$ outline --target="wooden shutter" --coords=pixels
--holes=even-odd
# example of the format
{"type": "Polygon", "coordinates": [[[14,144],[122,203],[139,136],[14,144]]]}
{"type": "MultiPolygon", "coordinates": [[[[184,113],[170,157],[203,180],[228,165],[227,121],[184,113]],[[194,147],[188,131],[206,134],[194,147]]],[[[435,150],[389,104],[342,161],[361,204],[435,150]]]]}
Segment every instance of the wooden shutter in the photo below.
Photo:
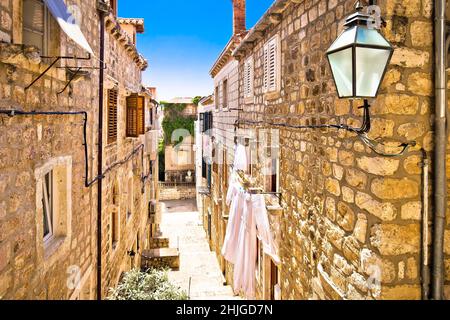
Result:
{"type": "Polygon", "coordinates": [[[269,92],[278,90],[278,61],[279,57],[278,50],[278,37],[275,37],[269,41],[264,47],[264,77],[263,82],[264,91],[269,92]]]}
{"type": "Polygon", "coordinates": [[[278,69],[277,71],[278,53],[278,45],[277,38],[273,38],[269,43],[268,50],[269,55],[268,58],[269,67],[268,68],[268,91],[276,91],[277,89],[277,76],[278,69]]]}
{"type": "Polygon", "coordinates": [[[245,62],[244,67],[244,93],[245,97],[251,97],[253,94],[253,60],[250,58],[245,62]]]}
{"type": "Polygon", "coordinates": [[[109,144],[113,143],[117,141],[117,129],[118,99],[118,91],[116,90],[108,90],[108,101],[107,106],[108,106],[107,139],[107,143],[109,144]]]}
{"type": "Polygon", "coordinates": [[[128,97],[127,98],[127,112],[126,133],[127,137],[137,137],[138,135],[137,120],[137,111],[138,97],[137,95],[133,95],[128,97]]]}
{"type": "Polygon", "coordinates": [[[127,97],[127,112],[126,129],[126,133],[127,137],[137,137],[141,134],[145,134],[145,101],[144,97],[139,96],[135,94],[127,97]]]}
{"type": "Polygon", "coordinates": [[[268,83],[269,65],[269,58],[268,45],[267,43],[264,47],[264,69],[263,84],[263,88],[266,93],[268,90],[268,83]]]}
{"type": "Polygon", "coordinates": [[[145,98],[142,96],[138,96],[137,102],[137,125],[138,135],[146,134],[145,133],[145,98]]]}

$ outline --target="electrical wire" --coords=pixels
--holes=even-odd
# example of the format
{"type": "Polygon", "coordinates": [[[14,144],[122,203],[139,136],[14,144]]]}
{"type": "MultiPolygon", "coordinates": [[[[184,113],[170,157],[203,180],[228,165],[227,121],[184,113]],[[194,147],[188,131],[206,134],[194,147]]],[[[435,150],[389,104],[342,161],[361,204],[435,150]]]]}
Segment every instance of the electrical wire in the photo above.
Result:
{"type": "Polygon", "coordinates": [[[398,157],[404,155],[410,147],[416,146],[416,142],[414,141],[406,143],[403,143],[398,146],[392,146],[392,148],[401,148],[400,152],[396,153],[389,153],[378,150],[378,146],[388,147],[384,143],[373,140],[368,137],[367,133],[370,129],[370,121],[368,122],[365,121],[361,128],[354,128],[344,124],[332,125],[334,124],[312,125],[289,125],[286,123],[276,123],[259,121],[243,120],[237,120],[235,126],[239,127],[239,124],[262,125],[267,125],[277,127],[287,128],[294,129],[331,129],[344,130],[356,134],[360,140],[374,152],[378,155],[385,157],[398,157]]]}
{"type": "MultiPolygon", "coordinates": [[[[112,171],[116,168],[123,165],[131,160],[137,154],[141,151],[142,155],[142,170],[144,170],[144,143],[135,148],[127,157],[120,161],[114,163],[103,171],[101,175],[97,176],[90,181],[89,180],[89,164],[88,155],[87,132],[88,113],[85,111],[62,112],[54,111],[32,111],[28,112],[12,109],[14,110],[0,110],[0,114],[4,114],[10,117],[19,116],[33,116],[42,115],[46,116],[67,115],[83,115],[83,143],[85,158],[85,187],[88,188],[90,187],[100,180],[104,179],[108,173],[112,171]]],[[[141,179],[143,185],[143,189],[145,192],[145,183],[151,175],[151,174],[146,175],[142,174],[141,179]]]]}

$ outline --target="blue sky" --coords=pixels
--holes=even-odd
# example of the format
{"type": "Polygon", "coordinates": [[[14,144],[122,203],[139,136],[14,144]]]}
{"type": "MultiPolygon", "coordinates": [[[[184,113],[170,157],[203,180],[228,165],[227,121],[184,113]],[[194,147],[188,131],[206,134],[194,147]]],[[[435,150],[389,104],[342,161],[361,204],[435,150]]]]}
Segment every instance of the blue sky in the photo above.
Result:
{"type": "MultiPolygon", "coordinates": [[[[213,84],[209,72],[214,62],[229,40],[232,33],[232,0],[152,0],[148,1],[136,0],[119,0],[119,17],[137,17],[145,19],[145,34],[138,36],[138,50],[149,60],[149,68],[144,74],[143,81],[145,85],[158,87],[159,100],[166,100],[179,96],[186,96],[207,95],[213,93],[213,84]]],[[[247,0],[247,28],[251,28],[271,5],[274,0],[247,0]]]]}

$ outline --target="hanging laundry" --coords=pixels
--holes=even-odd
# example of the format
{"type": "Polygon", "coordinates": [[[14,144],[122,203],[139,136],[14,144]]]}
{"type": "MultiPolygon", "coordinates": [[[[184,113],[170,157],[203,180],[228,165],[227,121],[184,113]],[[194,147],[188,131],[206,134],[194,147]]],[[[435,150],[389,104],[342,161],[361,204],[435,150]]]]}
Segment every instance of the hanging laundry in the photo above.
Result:
{"type": "Polygon", "coordinates": [[[246,148],[242,144],[238,144],[236,147],[235,151],[234,170],[236,171],[240,170],[245,171],[248,169],[248,162],[246,148]]]}
{"type": "Polygon", "coordinates": [[[263,246],[263,252],[271,257],[276,264],[280,264],[280,260],[277,254],[277,249],[270,229],[270,225],[266,208],[264,195],[254,195],[246,194],[245,196],[243,212],[241,218],[241,224],[237,246],[237,252],[234,267],[234,289],[236,293],[244,292],[246,299],[254,299],[255,295],[255,282],[257,247],[257,239],[261,239],[263,246]]]}
{"type": "Polygon", "coordinates": [[[270,229],[270,224],[266,207],[265,199],[263,195],[253,195],[246,192],[240,183],[236,172],[240,170],[247,170],[248,162],[246,149],[243,145],[237,144],[235,150],[234,168],[230,178],[226,199],[226,203],[230,208],[229,218],[224,242],[222,250],[222,254],[226,260],[234,265],[234,289],[236,294],[244,292],[246,299],[254,299],[255,295],[255,281],[257,249],[257,238],[262,242],[263,252],[272,258],[276,265],[280,264],[280,260],[277,254],[277,248],[270,229]]]}
{"type": "Polygon", "coordinates": [[[222,250],[222,254],[226,260],[233,264],[235,264],[238,245],[237,244],[241,226],[242,215],[243,211],[245,194],[243,189],[235,182],[230,184],[227,196],[227,205],[230,206],[230,210],[226,233],[222,250]]]}
{"type": "Polygon", "coordinates": [[[203,155],[204,161],[208,164],[212,164],[212,147],[211,140],[209,136],[204,135],[203,138],[203,155]]]}

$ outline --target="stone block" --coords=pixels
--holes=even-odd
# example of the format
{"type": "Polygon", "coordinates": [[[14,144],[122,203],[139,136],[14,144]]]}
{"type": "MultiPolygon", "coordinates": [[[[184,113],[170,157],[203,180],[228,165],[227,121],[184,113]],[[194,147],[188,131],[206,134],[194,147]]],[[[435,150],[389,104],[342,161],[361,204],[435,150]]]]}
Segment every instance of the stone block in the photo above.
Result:
{"type": "Polygon", "coordinates": [[[386,200],[393,200],[408,199],[416,197],[419,195],[419,185],[416,181],[406,178],[400,179],[396,179],[387,178],[383,179],[376,179],[372,182],[371,189],[374,195],[381,199],[386,200]]]}
{"type": "Polygon", "coordinates": [[[371,228],[371,244],[378,249],[382,255],[393,256],[405,254],[415,254],[419,252],[420,248],[420,225],[416,224],[404,225],[406,226],[391,224],[385,224],[381,225],[376,225],[371,228]]]}
{"type": "Polygon", "coordinates": [[[394,175],[397,171],[399,167],[400,162],[399,160],[382,157],[377,157],[375,158],[366,156],[361,158],[357,159],[357,163],[359,168],[368,173],[376,175],[385,176],[389,176],[394,175]]]}
{"type": "Polygon", "coordinates": [[[413,201],[415,202],[410,202],[403,205],[401,209],[401,218],[404,220],[421,220],[422,218],[422,203],[418,201],[413,201]]]}

